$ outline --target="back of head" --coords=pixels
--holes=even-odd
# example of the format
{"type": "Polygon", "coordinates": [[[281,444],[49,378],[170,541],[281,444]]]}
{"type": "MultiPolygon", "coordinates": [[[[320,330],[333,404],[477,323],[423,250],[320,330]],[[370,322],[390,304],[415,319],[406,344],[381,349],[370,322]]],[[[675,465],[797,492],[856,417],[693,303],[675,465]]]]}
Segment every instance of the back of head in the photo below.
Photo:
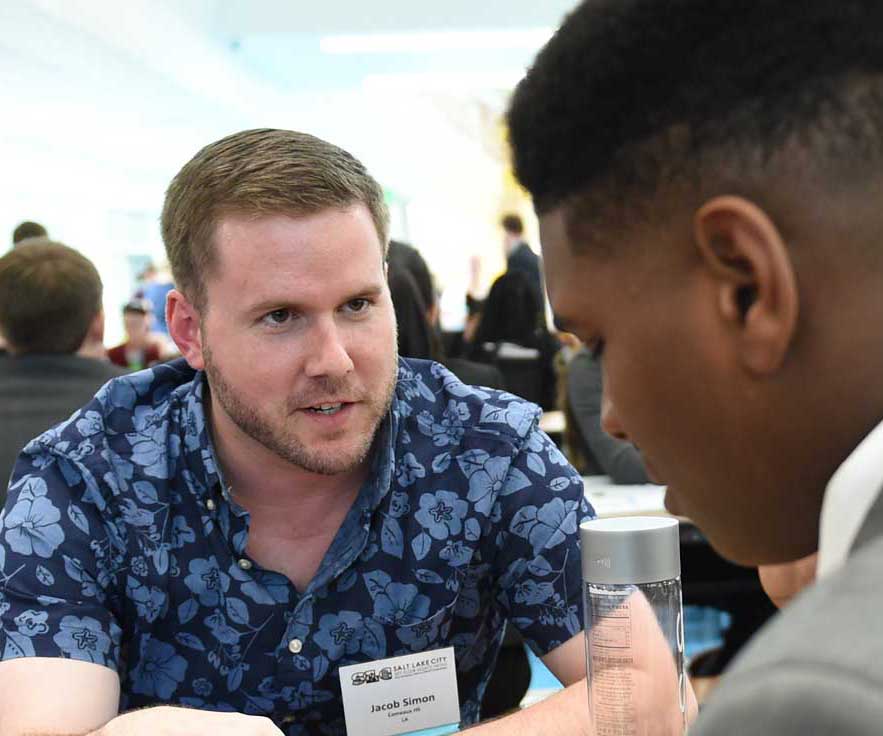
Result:
{"type": "Polygon", "coordinates": [[[426,307],[412,273],[398,261],[390,261],[388,279],[391,297],[396,317],[398,349],[399,354],[404,357],[427,359],[438,359],[435,348],[432,331],[426,317],[426,307]]]}
{"type": "Polygon", "coordinates": [[[225,215],[259,216],[282,214],[296,217],[314,214],[330,208],[344,208],[361,203],[369,209],[383,247],[387,244],[388,215],[381,188],[357,159],[343,149],[313,136],[293,131],[272,129],[256,129],[236,133],[204,147],[177,174],[168,188],[161,220],[163,239],[176,284],[198,308],[205,307],[205,278],[213,272],[217,261],[213,240],[218,221],[225,215]]]}
{"type": "Polygon", "coordinates": [[[419,251],[409,244],[399,241],[391,240],[389,244],[388,255],[390,266],[396,265],[407,270],[413,278],[426,310],[433,307],[437,300],[432,275],[425,260],[419,251]]]}
{"type": "Polygon", "coordinates": [[[514,213],[508,213],[501,218],[501,226],[506,233],[516,236],[522,236],[524,228],[523,222],[520,216],[514,213]]]}
{"type": "Polygon", "coordinates": [[[474,341],[476,345],[480,346],[487,342],[508,341],[523,345],[529,345],[534,341],[540,312],[540,307],[534,287],[530,280],[523,272],[510,270],[496,279],[491,288],[485,301],[474,341]]]}
{"type": "Polygon", "coordinates": [[[812,181],[830,188],[878,175],[883,154],[883,4],[873,0],[585,0],[565,21],[517,88],[507,117],[517,176],[532,195],[540,215],[563,205],[569,229],[593,222],[619,222],[670,216],[664,207],[646,206],[662,185],[695,194],[697,202],[714,193],[738,194],[764,202],[764,194],[787,189],[787,181],[812,181]]]}
{"type": "Polygon", "coordinates": [[[34,238],[44,238],[48,237],[47,230],[41,224],[31,221],[24,221],[17,226],[13,232],[13,244],[17,245],[23,241],[34,238]]]}
{"type": "Polygon", "coordinates": [[[92,262],[76,250],[55,242],[40,242],[10,251],[0,259],[0,329],[14,353],[74,353],[81,347],[96,316],[102,308],[102,285],[100,277],[92,262]]]}

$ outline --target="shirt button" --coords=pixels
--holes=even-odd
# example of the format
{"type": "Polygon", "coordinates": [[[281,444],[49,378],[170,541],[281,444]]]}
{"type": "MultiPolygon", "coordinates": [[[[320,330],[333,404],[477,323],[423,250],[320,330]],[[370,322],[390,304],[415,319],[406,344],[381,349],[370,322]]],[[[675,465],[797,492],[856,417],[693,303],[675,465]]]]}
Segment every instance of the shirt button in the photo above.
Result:
{"type": "Polygon", "coordinates": [[[216,507],[214,500],[210,498],[206,502],[206,508],[210,511],[214,511],[216,507]]]}
{"type": "Polygon", "coordinates": [[[296,654],[300,653],[303,647],[303,642],[299,639],[295,638],[290,641],[288,646],[289,650],[292,654],[296,654]]]}
{"type": "Polygon", "coordinates": [[[244,558],[238,560],[238,566],[243,570],[248,571],[253,567],[253,563],[249,560],[244,558]]]}

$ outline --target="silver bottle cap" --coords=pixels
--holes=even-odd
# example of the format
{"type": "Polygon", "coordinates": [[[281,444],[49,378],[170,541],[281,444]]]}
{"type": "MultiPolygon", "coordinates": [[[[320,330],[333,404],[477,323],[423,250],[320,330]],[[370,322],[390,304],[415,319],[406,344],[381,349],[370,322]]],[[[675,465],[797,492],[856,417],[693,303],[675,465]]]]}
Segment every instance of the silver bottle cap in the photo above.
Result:
{"type": "Polygon", "coordinates": [[[591,520],[580,525],[583,577],[586,582],[605,584],[638,584],[656,582],[677,578],[681,571],[678,520],[670,517],[655,517],[628,516],[591,520]]]}

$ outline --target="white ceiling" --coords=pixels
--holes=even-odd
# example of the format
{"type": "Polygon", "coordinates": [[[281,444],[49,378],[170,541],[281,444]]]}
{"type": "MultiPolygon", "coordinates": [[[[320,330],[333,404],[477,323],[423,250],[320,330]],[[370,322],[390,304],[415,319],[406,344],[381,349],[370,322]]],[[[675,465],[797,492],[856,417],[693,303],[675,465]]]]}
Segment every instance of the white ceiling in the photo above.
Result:
{"type": "Polygon", "coordinates": [[[326,54],[320,48],[321,38],[336,34],[377,34],[427,32],[525,31],[556,28],[566,11],[574,5],[573,0],[483,0],[446,0],[442,2],[398,0],[306,2],[283,2],[279,0],[259,0],[255,2],[225,2],[219,0],[201,3],[203,23],[220,42],[226,45],[243,68],[286,92],[382,86],[410,89],[430,86],[451,91],[473,91],[508,88],[519,78],[537,50],[538,45],[515,48],[439,48],[409,52],[326,54]]]}
{"type": "Polygon", "coordinates": [[[565,13],[577,4],[572,0],[445,0],[441,2],[422,0],[328,0],[321,2],[298,0],[204,0],[199,4],[204,17],[213,17],[214,31],[230,36],[266,33],[374,33],[390,31],[468,29],[523,28],[545,26],[557,26],[565,13]]]}

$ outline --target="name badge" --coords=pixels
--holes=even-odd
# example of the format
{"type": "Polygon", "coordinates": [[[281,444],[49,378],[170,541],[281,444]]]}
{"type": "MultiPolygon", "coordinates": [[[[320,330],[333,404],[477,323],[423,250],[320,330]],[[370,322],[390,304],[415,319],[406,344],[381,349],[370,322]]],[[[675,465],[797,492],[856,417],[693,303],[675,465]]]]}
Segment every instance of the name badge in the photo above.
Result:
{"type": "Polygon", "coordinates": [[[367,663],[341,667],[339,671],[347,731],[360,736],[390,736],[459,722],[460,718],[454,647],[379,660],[367,663]]]}

